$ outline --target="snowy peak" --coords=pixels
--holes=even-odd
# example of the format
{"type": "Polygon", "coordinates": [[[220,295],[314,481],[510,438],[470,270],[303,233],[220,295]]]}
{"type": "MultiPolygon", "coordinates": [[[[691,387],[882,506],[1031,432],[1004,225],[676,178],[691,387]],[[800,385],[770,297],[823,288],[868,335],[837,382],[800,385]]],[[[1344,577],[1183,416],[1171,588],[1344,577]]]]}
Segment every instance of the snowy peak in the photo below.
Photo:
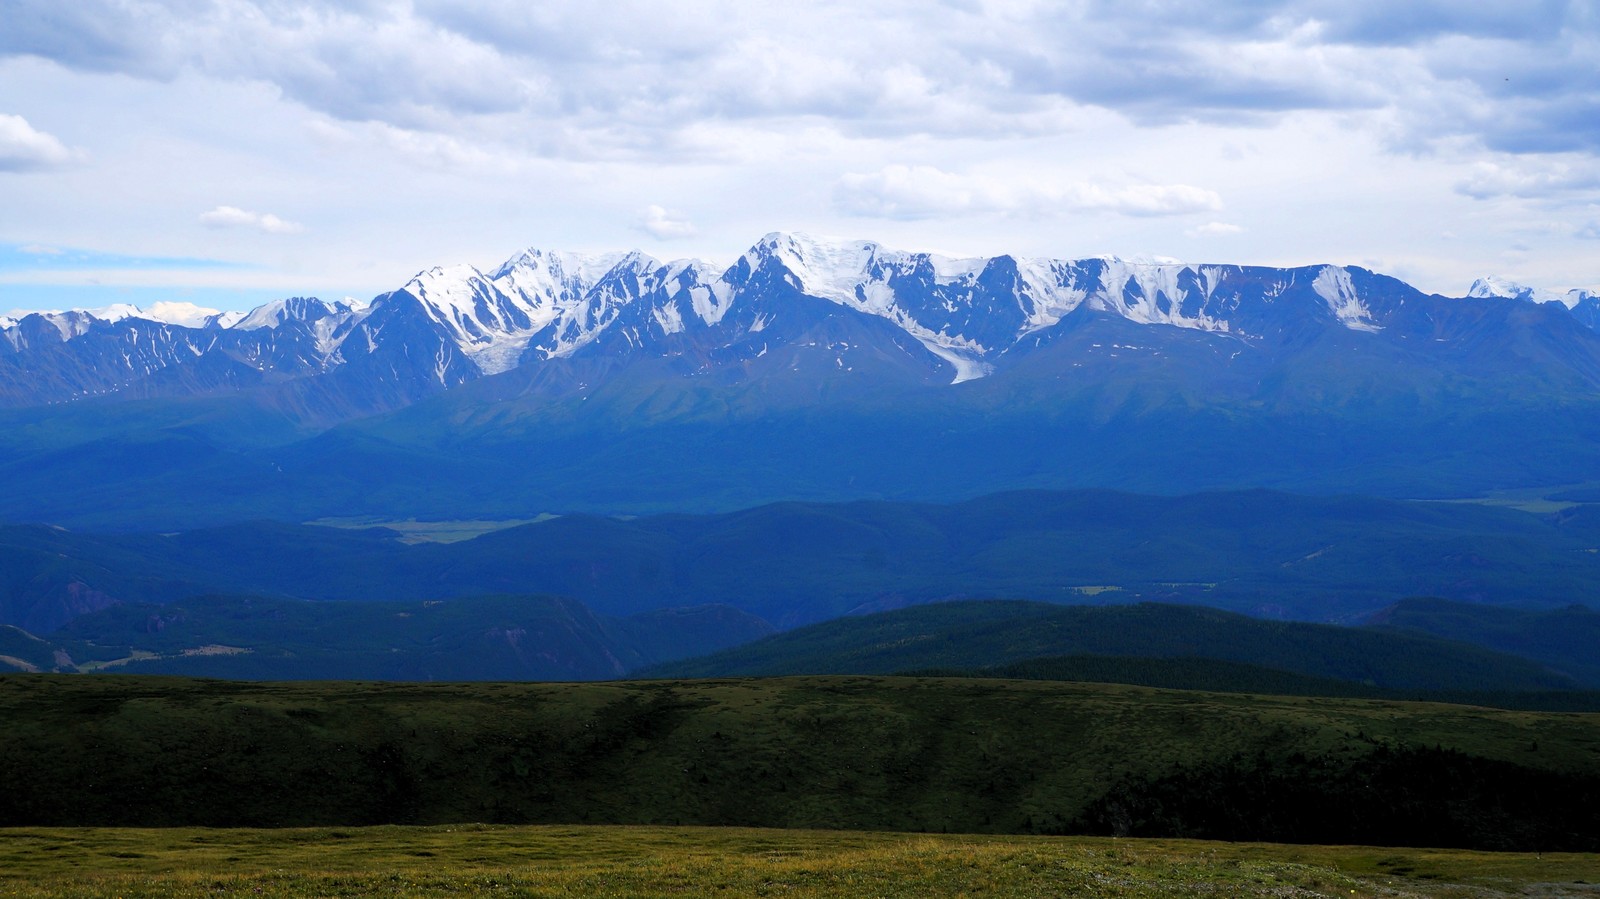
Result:
{"type": "Polygon", "coordinates": [[[316,322],[329,317],[347,317],[365,309],[367,305],[348,300],[329,303],[315,297],[290,297],[261,305],[231,322],[219,320],[218,324],[223,327],[229,327],[243,331],[278,328],[290,321],[316,322]]]}
{"type": "Polygon", "coordinates": [[[1563,299],[1561,295],[1555,292],[1528,287],[1513,281],[1492,276],[1477,278],[1468,290],[1467,296],[1471,298],[1503,298],[1523,300],[1535,302],[1545,302],[1563,299]]]}
{"type": "Polygon", "coordinates": [[[1571,289],[1565,292],[1529,287],[1510,280],[1489,276],[1474,280],[1466,296],[1474,298],[1488,298],[1493,297],[1515,299],[1539,303],[1559,302],[1571,310],[1582,304],[1600,299],[1600,287],[1571,289]]]}
{"type": "Polygon", "coordinates": [[[773,232],[763,237],[744,257],[753,270],[759,270],[765,263],[774,262],[781,266],[792,276],[791,285],[807,295],[848,303],[856,299],[857,287],[867,279],[867,270],[882,249],[878,244],[867,241],[846,241],[818,238],[802,233],[773,232]]]}
{"type": "Polygon", "coordinates": [[[531,248],[511,257],[489,276],[504,292],[519,299],[542,325],[555,315],[557,309],[577,301],[598,278],[621,258],[621,254],[591,257],[531,248]]]}
{"type": "Polygon", "coordinates": [[[157,302],[134,317],[190,328],[203,328],[213,324],[223,315],[219,310],[208,308],[185,302],[157,302]]]}
{"type": "Polygon", "coordinates": [[[507,294],[474,266],[462,264],[430,269],[420,273],[403,288],[403,292],[416,299],[426,314],[486,374],[495,374],[513,368],[528,338],[537,328],[537,322],[528,303],[507,294]]]}
{"type": "Polygon", "coordinates": [[[70,340],[81,336],[98,323],[114,323],[129,319],[135,319],[195,329],[213,326],[225,327],[227,319],[238,313],[226,313],[185,302],[164,302],[155,303],[146,310],[130,304],[115,304],[93,309],[47,310],[35,312],[13,312],[11,316],[0,318],[0,331],[17,326],[23,319],[38,316],[58,330],[63,340],[70,340]]]}

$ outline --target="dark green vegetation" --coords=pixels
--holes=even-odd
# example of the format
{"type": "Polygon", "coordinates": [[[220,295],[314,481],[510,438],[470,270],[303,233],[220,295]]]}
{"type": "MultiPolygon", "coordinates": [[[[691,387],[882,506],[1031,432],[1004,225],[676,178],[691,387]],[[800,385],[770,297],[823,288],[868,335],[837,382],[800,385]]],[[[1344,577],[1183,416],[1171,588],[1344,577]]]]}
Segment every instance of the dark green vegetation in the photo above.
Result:
{"type": "Polygon", "coordinates": [[[1349,809],[1316,832],[1319,840],[1545,849],[1600,849],[1600,717],[1436,705],[1229,695],[1041,682],[850,678],[572,685],[479,685],[253,684],[165,679],[17,675],[0,678],[0,716],[8,725],[0,750],[0,824],[264,826],[451,822],[696,824],[979,832],[1148,832],[1153,815],[1115,818],[1110,803],[1138,811],[1162,800],[1174,779],[1212,770],[1267,781],[1267,788],[1236,792],[1239,820],[1260,822],[1252,831],[1175,809],[1160,823],[1173,832],[1207,837],[1226,824],[1231,838],[1268,839],[1308,834],[1287,825],[1296,808],[1349,809]],[[1393,816],[1432,803],[1449,809],[1397,831],[1393,816]],[[1441,773],[1432,779],[1402,776],[1418,763],[1441,773]],[[1271,785],[1298,772],[1314,773],[1281,790],[1271,785]]]}
{"type": "Polygon", "coordinates": [[[1202,657],[1157,658],[1091,655],[1072,655],[1034,658],[981,668],[948,668],[916,669],[898,673],[910,676],[984,678],[1111,683],[1162,688],[1202,690],[1214,692],[1404,700],[1455,703],[1509,709],[1548,711],[1600,712],[1600,690],[1523,691],[1511,690],[1428,690],[1385,688],[1361,682],[1311,676],[1255,665],[1202,657]]]}
{"type": "Polygon", "coordinates": [[[1600,516],[1582,509],[1558,518],[1474,505],[1297,496],[1261,491],[1159,497],[1087,491],[1009,493],[947,506],[870,502],[833,505],[785,503],[718,516],[665,515],[631,520],[575,515],[503,530],[458,543],[407,545],[383,529],[359,531],[259,522],[175,534],[92,535],[39,526],[0,528],[0,620],[40,634],[113,602],[166,601],[211,593],[330,600],[428,600],[487,594],[547,594],[575,598],[604,615],[627,616],[659,608],[717,603],[732,605],[782,627],[939,599],[1004,597],[1079,603],[1148,600],[1198,603],[1273,617],[1353,621],[1408,596],[1435,595],[1465,601],[1555,607],[1592,595],[1600,573],[1600,516]]]}
{"type": "Polygon", "coordinates": [[[1600,613],[1581,605],[1545,610],[1523,610],[1452,602],[1436,599],[1410,599],[1383,611],[1369,620],[1372,625],[1401,632],[1422,633],[1483,646],[1537,660],[1593,684],[1600,683],[1600,613]]]}
{"type": "Polygon", "coordinates": [[[470,826],[265,830],[139,830],[35,829],[0,831],[0,895],[21,899],[191,897],[243,894],[270,897],[382,896],[601,897],[644,899],[666,895],[787,896],[803,899],[842,899],[982,895],[1005,899],[1113,894],[1151,899],[1221,894],[1240,897],[1408,895],[1425,897],[1592,896],[1591,884],[1600,878],[1600,860],[1593,855],[1484,853],[1434,849],[1406,850],[1091,838],[964,836],[718,828],[470,826]]]}
{"type": "MultiPolygon", "coordinates": [[[[868,616],[839,619],[780,634],[701,658],[662,665],[641,673],[647,676],[680,677],[766,676],[800,674],[885,674],[926,669],[973,669],[1067,655],[1141,657],[1145,659],[1213,659],[1253,666],[1256,671],[1215,671],[1212,676],[1241,676],[1233,688],[1276,687],[1260,669],[1300,676],[1291,680],[1310,691],[1318,678],[1402,691],[1537,691],[1574,688],[1579,682],[1530,660],[1424,635],[1293,622],[1267,621],[1206,608],[1147,604],[1101,607],[1062,606],[1023,602],[950,602],[868,616]]],[[[1138,667],[1159,671],[1146,661],[1138,667]]],[[[1335,694],[1351,692],[1348,683],[1335,694]]]]}
{"type": "MultiPolygon", "coordinates": [[[[435,601],[326,603],[241,597],[203,597],[160,606],[120,604],[81,618],[50,635],[46,650],[58,650],[80,670],[284,680],[595,680],[619,677],[646,664],[701,654],[752,640],[772,631],[766,622],[725,606],[666,609],[623,618],[596,615],[576,601],[537,597],[477,597],[435,601]]],[[[62,666],[35,663],[46,672],[62,666]]]]}

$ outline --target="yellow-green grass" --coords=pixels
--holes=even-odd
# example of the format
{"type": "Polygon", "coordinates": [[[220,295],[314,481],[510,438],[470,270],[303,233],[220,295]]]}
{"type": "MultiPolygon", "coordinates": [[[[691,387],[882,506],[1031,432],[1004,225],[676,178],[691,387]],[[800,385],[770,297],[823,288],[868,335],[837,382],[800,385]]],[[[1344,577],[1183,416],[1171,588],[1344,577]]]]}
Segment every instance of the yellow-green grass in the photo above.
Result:
{"type": "Polygon", "coordinates": [[[283,896],[784,896],[788,897],[1319,896],[1593,896],[1600,892],[1600,856],[1474,853],[1464,851],[1212,843],[1199,841],[901,834],[839,831],[635,827],[473,826],[255,830],[161,829],[0,829],[0,897],[283,896]]]}

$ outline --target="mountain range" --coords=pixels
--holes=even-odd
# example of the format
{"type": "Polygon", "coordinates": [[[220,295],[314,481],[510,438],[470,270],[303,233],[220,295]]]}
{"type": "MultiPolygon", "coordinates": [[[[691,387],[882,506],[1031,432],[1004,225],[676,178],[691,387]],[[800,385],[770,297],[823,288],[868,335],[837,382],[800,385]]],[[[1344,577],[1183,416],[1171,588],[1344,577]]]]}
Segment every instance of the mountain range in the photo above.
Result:
{"type": "MultiPolygon", "coordinates": [[[[1520,305],[1552,306],[1591,327],[1600,308],[1600,294],[1582,289],[1559,295],[1494,278],[1478,279],[1461,301],[1425,295],[1403,283],[1359,268],[1323,265],[1286,269],[1117,259],[952,258],[891,250],[871,242],[832,242],[774,232],[724,270],[695,259],[662,263],[639,252],[588,255],[528,249],[487,274],[468,264],[429,268],[402,287],[368,302],[295,297],[268,303],[249,312],[218,312],[183,303],[159,303],[146,312],[127,305],[0,318],[1,403],[23,407],[106,394],[138,397],[271,388],[302,380],[333,382],[327,376],[351,366],[391,389],[367,394],[365,411],[520,367],[569,358],[646,356],[687,357],[685,374],[706,372],[762,357],[805,321],[837,311],[803,301],[810,298],[884,322],[856,322],[886,345],[831,345],[836,365],[849,369],[852,352],[898,348],[929,377],[955,384],[993,374],[1059,337],[1061,321],[1081,309],[1147,325],[1163,325],[1233,338],[1240,354],[1330,325],[1402,340],[1459,341],[1464,321],[1502,312],[1538,316],[1520,305]]],[[[1098,349],[1158,352],[1152,347],[1112,346],[1098,349]]],[[[339,392],[332,383],[302,390],[339,392]]]]}
{"type": "Polygon", "coordinates": [[[1114,259],[951,258],[782,233],[767,235],[725,269],[695,261],[660,262],[639,253],[586,255],[527,250],[487,273],[466,265],[430,269],[369,302],[287,298],[245,313],[215,313],[184,305],[35,314],[0,322],[0,470],[13,488],[0,502],[4,518],[114,527],[175,527],[256,517],[300,520],[342,514],[508,517],[553,510],[729,509],[779,499],[903,498],[946,501],[1016,487],[1104,486],[1158,492],[1249,486],[1410,496],[1467,496],[1495,488],[1584,484],[1600,466],[1600,363],[1600,298],[1586,290],[1557,296],[1486,278],[1459,299],[1436,296],[1363,268],[1328,265],[1276,268],[1114,259]]]}

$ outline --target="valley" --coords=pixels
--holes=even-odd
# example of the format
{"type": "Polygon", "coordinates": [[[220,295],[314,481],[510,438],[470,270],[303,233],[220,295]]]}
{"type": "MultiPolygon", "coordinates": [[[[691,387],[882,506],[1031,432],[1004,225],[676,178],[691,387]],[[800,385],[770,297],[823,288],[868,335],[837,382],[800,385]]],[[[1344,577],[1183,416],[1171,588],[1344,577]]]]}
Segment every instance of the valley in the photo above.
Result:
{"type": "Polygon", "coordinates": [[[1500,851],[1594,851],[1600,616],[1588,603],[1600,581],[1600,513],[1585,492],[1600,464],[1600,302],[1588,294],[1537,300],[1496,281],[1451,299],[1351,266],[1263,267],[997,257],[960,260],[775,232],[726,267],[624,254],[519,253],[499,268],[436,267],[368,303],[291,298],[239,315],[165,321],[130,308],[21,316],[0,332],[0,563],[0,667],[0,702],[12,730],[0,753],[0,824],[12,826],[347,827],[454,824],[699,826],[1429,845],[1500,851]]]}

